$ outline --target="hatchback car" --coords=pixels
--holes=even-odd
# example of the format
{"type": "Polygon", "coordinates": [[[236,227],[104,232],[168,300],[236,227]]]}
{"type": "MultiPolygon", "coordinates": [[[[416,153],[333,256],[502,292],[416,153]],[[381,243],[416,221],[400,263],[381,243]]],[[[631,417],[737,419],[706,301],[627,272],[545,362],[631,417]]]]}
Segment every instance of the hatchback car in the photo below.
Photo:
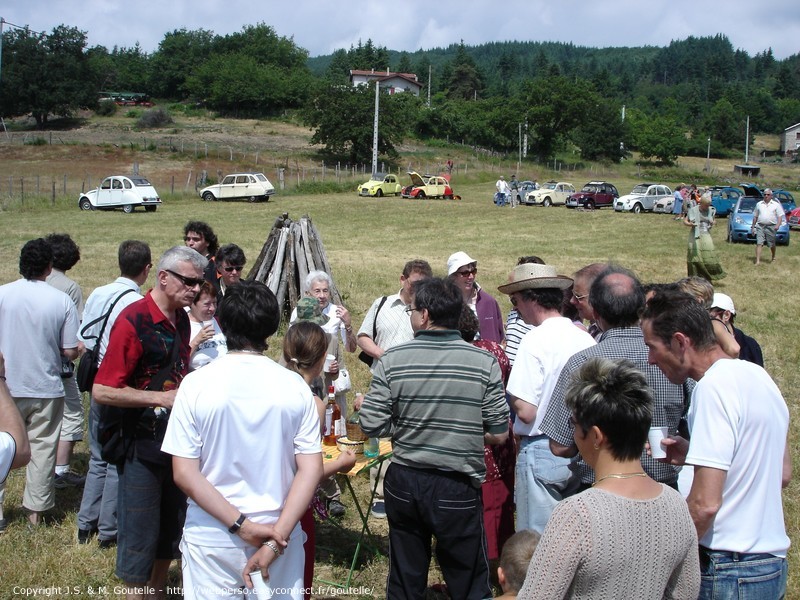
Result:
{"type": "Polygon", "coordinates": [[[644,211],[650,212],[654,210],[655,206],[658,201],[672,196],[672,190],[666,185],[647,183],[640,183],[635,186],[630,194],[622,196],[614,201],[614,208],[616,212],[628,211],[638,214],[644,211]]]}
{"type": "MultiPolygon", "coordinates": [[[[753,221],[753,211],[759,199],[751,196],[742,196],[737,202],[729,216],[727,242],[756,242],[756,237],[755,233],[751,233],[751,229],[753,221]]],[[[785,220],[776,232],[776,243],[780,245],[789,245],[789,225],[785,220]]]]}
{"type": "Polygon", "coordinates": [[[200,190],[199,194],[202,199],[206,201],[245,199],[251,202],[268,201],[269,197],[275,193],[274,187],[263,173],[240,173],[225,176],[220,183],[208,186],[200,190]]]}
{"type": "Polygon", "coordinates": [[[789,227],[792,229],[800,228],[800,208],[795,208],[786,215],[789,227]]]}
{"type": "Polygon", "coordinates": [[[743,194],[741,189],[726,186],[724,187],[714,187],[710,188],[712,199],[712,205],[716,212],[716,216],[728,216],[739,199],[743,194]]]}
{"type": "Polygon", "coordinates": [[[377,172],[373,173],[370,180],[360,185],[357,190],[360,196],[369,196],[382,197],[386,195],[400,195],[402,188],[396,175],[392,174],[386,174],[377,172]]]}
{"type": "Polygon", "coordinates": [[[99,187],[80,195],[78,202],[79,208],[84,211],[95,210],[112,210],[120,208],[126,213],[132,213],[136,207],[144,207],[147,212],[154,212],[162,202],[156,190],[146,178],[138,176],[111,176],[105,178],[99,187]]]}
{"type": "Polygon", "coordinates": [[[411,178],[412,184],[403,188],[401,196],[405,198],[421,199],[430,198],[437,198],[454,199],[454,194],[449,182],[449,177],[444,175],[438,176],[422,176],[415,172],[407,172],[411,178]]]}
{"type": "Polygon", "coordinates": [[[581,206],[586,209],[592,209],[606,206],[611,207],[619,196],[617,189],[613,184],[601,181],[591,181],[584,185],[580,192],[571,195],[567,200],[565,205],[569,208],[574,208],[581,206]]]}
{"type": "Polygon", "coordinates": [[[524,199],[524,203],[528,205],[540,205],[546,207],[565,204],[568,198],[575,193],[575,189],[573,185],[567,182],[547,181],[540,189],[529,192],[524,199]]]}

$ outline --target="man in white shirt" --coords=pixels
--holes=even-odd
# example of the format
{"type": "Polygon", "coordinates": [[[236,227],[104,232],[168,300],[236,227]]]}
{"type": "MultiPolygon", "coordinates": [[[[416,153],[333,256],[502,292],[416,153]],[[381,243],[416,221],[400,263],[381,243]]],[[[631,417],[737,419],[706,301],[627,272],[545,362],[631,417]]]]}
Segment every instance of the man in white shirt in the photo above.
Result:
{"type": "MultiPolygon", "coordinates": [[[[30,460],[30,447],[25,427],[20,414],[10,394],[6,382],[5,363],[1,352],[0,355],[0,484],[4,483],[11,470],[25,466],[30,460]]],[[[0,517],[0,534],[7,528],[7,519],[0,517]]]]}
{"type": "Polygon", "coordinates": [[[700,599],[741,597],[742,592],[757,598],[784,598],[786,584],[788,539],[784,522],[781,489],[791,481],[791,465],[788,443],[789,412],[780,392],[765,370],[753,363],[728,357],[718,345],[706,310],[688,294],[666,291],[657,293],[646,306],[641,323],[650,363],[658,365],[670,381],[677,384],[690,377],[696,381],[687,418],[691,437],[689,441],[677,436],[664,440],[669,463],[694,465],[694,477],[687,501],[699,538],[702,581],[700,599]]]}
{"type": "Polygon", "coordinates": [[[569,469],[570,459],[557,457],[551,452],[548,437],[539,429],[562,368],[572,355],[595,344],[594,338],[560,314],[564,291],[572,285],[573,280],[558,274],[552,265],[524,264],[516,267],[509,277],[509,283],[499,287],[500,291],[509,295],[511,302],[525,321],[536,327],[523,336],[507,386],[512,407],[516,414],[514,433],[520,437],[520,449],[516,465],[515,498],[517,509],[517,530],[530,529],[542,533],[553,509],[560,499],[573,493],[579,483],[569,469]]]}
{"type": "Polygon", "coordinates": [[[507,182],[505,181],[504,176],[500,176],[500,177],[496,183],[496,189],[498,196],[499,194],[497,204],[503,206],[507,203],[510,193],[510,188],[507,182]]]}
{"type": "Polygon", "coordinates": [[[762,251],[765,241],[770,248],[771,254],[771,259],[774,263],[776,250],[776,233],[785,219],[785,214],[782,205],[774,198],[772,190],[768,188],[764,190],[764,198],[757,203],[754,210],[751,228],[751,234],[755,232],[757,241],[756,252],[756,265],[760,264],[762,251]]]}

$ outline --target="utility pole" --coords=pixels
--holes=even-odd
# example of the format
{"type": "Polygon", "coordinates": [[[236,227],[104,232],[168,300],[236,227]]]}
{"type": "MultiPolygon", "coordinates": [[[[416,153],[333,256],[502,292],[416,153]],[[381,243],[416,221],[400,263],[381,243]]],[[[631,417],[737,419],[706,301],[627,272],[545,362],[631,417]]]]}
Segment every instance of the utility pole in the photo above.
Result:
{"type": "Polygon", "coordinates": [[[745,165],[749,164],[749,114],[746,120],[746,129],[745,150],[745,165]]]}
{"type": "Polygon", "coordinates": [[[379,116],[379,80],[376,79],[375,84],[376,87],[375,92],[375,106],[374,115],[373,136],[372,169],[372,173],[377,172],[378,152],[378,138],[379,116]]]}
{"type": "Polygon", "coordinates": [[[708,137],[707,142],[707,159],[705,169],[706,172],[710,172],[710,151],[711,137],[708,137]]]}
{"type": "Polygon", "coordinates": [[[431,89],[432,65],[429,65],[428,83],[427,98],[427,105],[429,109],[431,105],[431,89]]]}

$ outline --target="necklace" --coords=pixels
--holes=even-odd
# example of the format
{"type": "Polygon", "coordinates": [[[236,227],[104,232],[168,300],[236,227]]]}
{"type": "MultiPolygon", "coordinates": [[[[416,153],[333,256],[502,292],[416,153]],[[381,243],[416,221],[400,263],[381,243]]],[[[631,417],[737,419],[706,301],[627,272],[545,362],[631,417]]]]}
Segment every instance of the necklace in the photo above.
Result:
{"type": "Polygon", "coordinates": [[[235,354],[242,353],[258,355],[263,355],[263,352],[259,351],[244,349],[240,349],[242,350],[230,351],[229,354],[235,354]]]}
{"type": "Polygon", "coordinates": [[[592,485],[593,488],[595,486],[607,479],[628,479],[636,477],[646,477],[648,473],[642,472],[635,472],[631,473],[614,473],[606,475],[596,480],[592,485]]]}

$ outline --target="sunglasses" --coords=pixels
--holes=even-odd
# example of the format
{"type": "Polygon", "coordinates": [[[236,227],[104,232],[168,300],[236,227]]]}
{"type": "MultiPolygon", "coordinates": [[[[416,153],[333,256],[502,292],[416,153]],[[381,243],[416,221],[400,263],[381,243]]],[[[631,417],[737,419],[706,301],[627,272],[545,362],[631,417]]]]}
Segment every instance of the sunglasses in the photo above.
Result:
{"type": "Polygon", "coordinates": [[[202,286],[206,279],[202,278],[197,278],[187,277],[168,269],[165,269],[166,272],[172,275],[179,280],[186,286],[190,288],[202,286]]]}
{"type": "Polygon", "coordinates": [[[587,294],[579,295],[573,292],[572,296],[576,301],[580,301],[588,297],[589,296],[588,292],[587,294]]]}
{"type": "Polygon", "coordinates": [[[472,268],[470,269],[464,270],[460,270],[456,271],[456,274],[462,277],[467,277],[471,275],[473,275],[477,273],[477,268],[472,268]]]}
{"type": "Polygon", "coordinates": [[[229,273],[235,271],[240,272],[243,270],[244,266],[226,266],[222,268],[224,271],[229,273]]]}

